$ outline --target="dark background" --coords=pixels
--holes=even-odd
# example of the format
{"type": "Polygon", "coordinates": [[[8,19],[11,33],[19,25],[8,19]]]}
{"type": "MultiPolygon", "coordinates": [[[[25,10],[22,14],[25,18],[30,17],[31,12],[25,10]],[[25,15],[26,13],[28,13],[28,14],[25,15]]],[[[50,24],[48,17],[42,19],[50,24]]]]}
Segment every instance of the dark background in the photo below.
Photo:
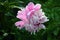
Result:
{"type": "Polygon", "coordinates": [[[60,40],[60,0],[0,0],[0,40],[60,40]],[[36,5],[36,3],[40,3],[42,6],[43,11],[44,11],[46,16],[49,18],[49,22],[44,23],[46,27],[46,30],[41,30],[34,35],[33,34],[31,35],[30,33],[23,29],[22,30],[16,29],[18,28],[14,25],[16,21],[20,20],[16,18],[17,12],[19,9],[20,11],[19,7],[24,7],[30,2],[34,2],[36,5]],[[6,33],[8,34],[4,36],[5,33],[6,33]]]}

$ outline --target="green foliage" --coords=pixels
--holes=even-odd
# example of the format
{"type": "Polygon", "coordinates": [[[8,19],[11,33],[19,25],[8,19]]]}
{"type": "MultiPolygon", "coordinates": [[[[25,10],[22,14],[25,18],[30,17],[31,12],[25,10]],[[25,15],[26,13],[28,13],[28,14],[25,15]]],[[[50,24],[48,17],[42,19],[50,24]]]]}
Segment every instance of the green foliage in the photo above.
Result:
{"type": "Polygon", "coordinates": [[[59,40],[60,38],[60,0],[0,0],[0,40],[59,40]],[[37,33],[34,35],[33,34],[31,35],[30,33],[23,29],[21,30],[17,29],[17,28],[14,24],[15,22],[19,20],[19,19],[16,18],[17,12],[19,9],[20,11],[20,7],[25,7],[27,4],[28,3],[30,2],[38,3],[42,4],[42,8],[46,15],[47,17],[48,15],[49,20],[50,21],[45,23],[46,29],[47,30],[41,30],[37,33]],[[5,33],[9,34],[5,36],[4,35],[5,33]]]}

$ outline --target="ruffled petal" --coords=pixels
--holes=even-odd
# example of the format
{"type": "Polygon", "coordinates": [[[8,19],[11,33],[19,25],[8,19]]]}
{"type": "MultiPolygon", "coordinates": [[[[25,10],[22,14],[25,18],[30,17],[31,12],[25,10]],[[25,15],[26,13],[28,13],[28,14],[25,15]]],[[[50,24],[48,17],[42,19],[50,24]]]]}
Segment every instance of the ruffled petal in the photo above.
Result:
{"type": "Polygon", "coordinates": [[[34,7],[34,3],[30,2],[26,7],[27,8],[30,10],[32,10],[34,7]]]}
{"type": "Polygon", "coordinates": [[[15,23],[16,26],[20,28],[23,28],[24,26],[24,21],[19,21],[15,23]]]}
{"type": "Polygon", "coordinates": [[[40,4],[36,4],[34,7],[35,10],[39,10],[41,7],[41,5],[40,4]]]}
{"type": "Polygon", "coordinates": [[[48,20],[46,16],[42,16],[39,21],[41,23],[43,23],[49,21],[49,18],[48,20]]]}
{"type": "Polygon", "coordinates": [[[39,25],[39,29],[46,29],[45,26],[46,25],[40,24],[39,25]]]}

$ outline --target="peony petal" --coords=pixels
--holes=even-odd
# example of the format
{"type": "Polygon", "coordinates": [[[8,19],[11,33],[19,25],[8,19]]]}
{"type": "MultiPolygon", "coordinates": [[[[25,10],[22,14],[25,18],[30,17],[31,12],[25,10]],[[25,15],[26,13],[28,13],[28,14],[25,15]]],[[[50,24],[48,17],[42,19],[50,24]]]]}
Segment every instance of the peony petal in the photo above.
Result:
{"type": "Polygon", "coordinates": [[[34,7],[34,3],[30,2],[26,7],[27,8],[30,10],[32,10],[34,7]]]}
{"type": "Polygon", "coordinates": [[[49,21],[49,18],[48,20],[46,16],[42,16],[39,21],[41,22],[39,23],[43,23],[49,21]]]}
{"type": "Polygon", "coordinates": [[[18,11],[18,13],[16,17],[24,21],[27,21],[26,14],[25,10],[21,11],[22,12],[18,11]]]}
{"type": "Polygon", "coordinates": [[[45,26],[46,25],[40,24],[39,27],[41,29],[46,29],[45,26]]]}
{"type": "Polygon", "coordinates": [[[34,10],[31,11],[26,15],[31,16],[34,14],[34,10]]]}
{"type": "Polygon", "coordinates": [[[19,21],[15,23],[15,25],[21,28],[25,27],[24,26],[24,21],[19,21]]]}
{"type": "Polygon", "coordinates": [[[41,5],[40,4],[36,4],[34,7],[35,10],[39,10],[41,7],[41,5]]]}

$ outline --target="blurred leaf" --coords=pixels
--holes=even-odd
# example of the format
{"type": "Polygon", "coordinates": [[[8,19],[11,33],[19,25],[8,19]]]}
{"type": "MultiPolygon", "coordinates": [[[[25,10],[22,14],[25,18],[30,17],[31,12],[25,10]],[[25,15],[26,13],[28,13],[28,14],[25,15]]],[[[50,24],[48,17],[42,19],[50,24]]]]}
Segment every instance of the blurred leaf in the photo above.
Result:
{"type": "Polygon", "coordinates": [[[53,34],[57,36],[60,30],[59,31],[60,28],[56,28],[58,29],[55,29],[53,33],[55,33],[53,34]]]}

